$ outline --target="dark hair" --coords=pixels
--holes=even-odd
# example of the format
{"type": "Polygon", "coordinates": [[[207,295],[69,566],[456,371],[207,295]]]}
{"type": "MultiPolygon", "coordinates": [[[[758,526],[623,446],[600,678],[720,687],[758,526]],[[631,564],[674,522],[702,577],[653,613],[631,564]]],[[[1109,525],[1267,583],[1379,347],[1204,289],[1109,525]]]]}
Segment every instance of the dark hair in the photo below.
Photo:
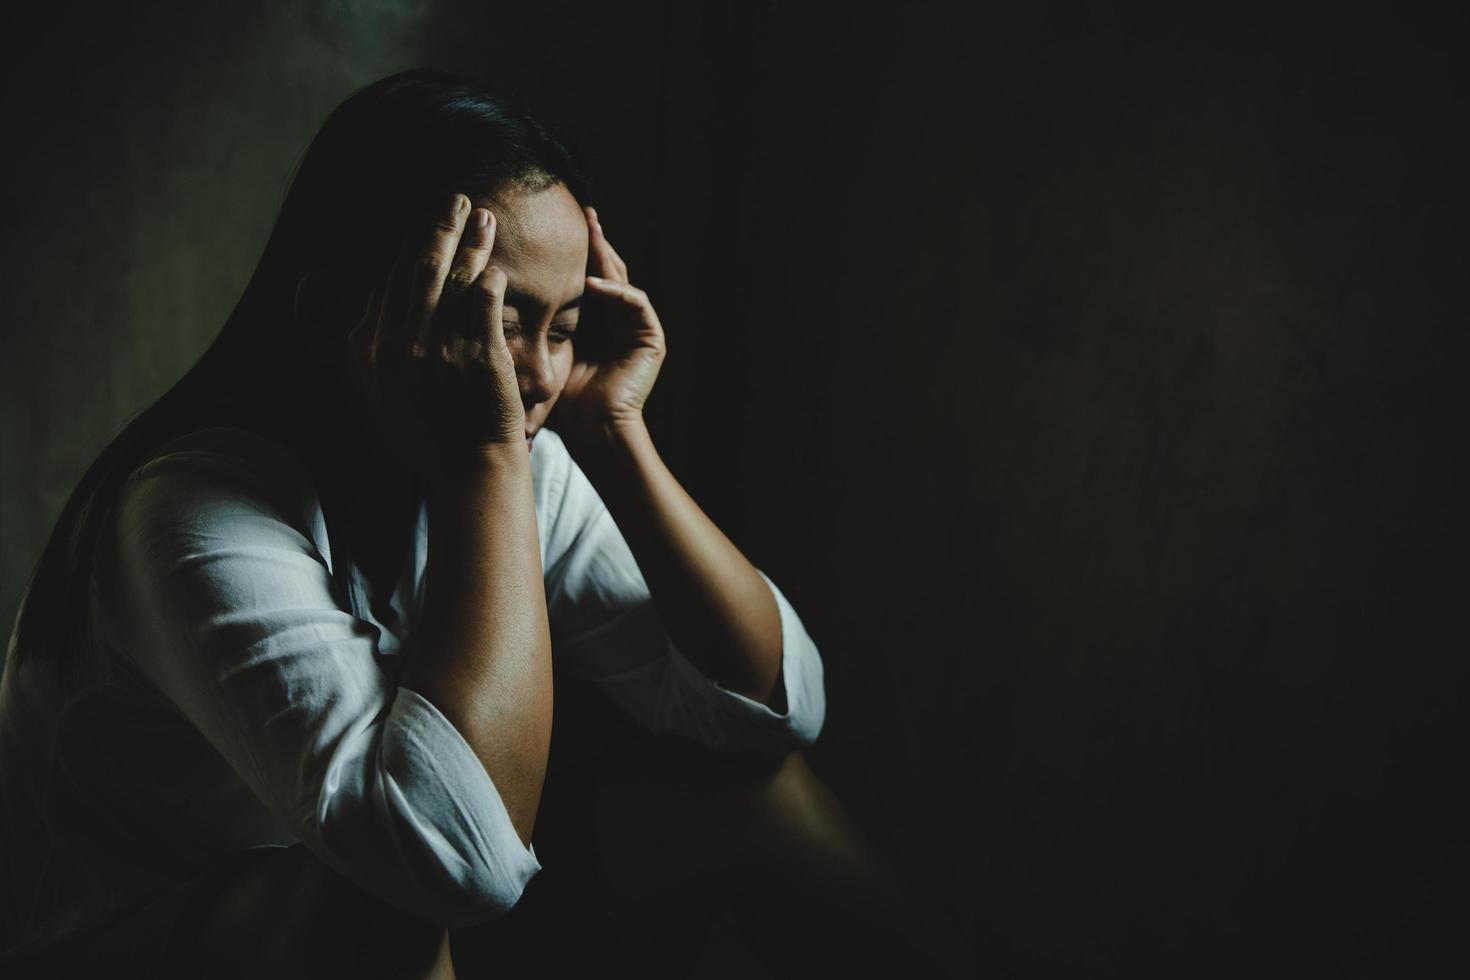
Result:
{"type": "MultiPolygon", "coordinates": [[[[493,94],[484,86],[433,68],[399,72],[356,91],[331,113],[301,158],[255,271],[236,306],[210,347],[173,387],[125,425],[88,468],[64,506],[23,595],[10,650],[17,664],[44,651],[64,679],[93,645],[90,603],[97,585],[98,548],[121,485],[149,453],[175,437],[216,425],[249,429],[296,450],[313,472],[324,513],[340,512],[346,489],[336,483],[335,450],[343,419],[333,392],[321,392],[305,361],[282,352],[303,351],[293,311],[297,283],[308,272],[328,268],[365,295],[385,280],[409,229],[456,192],[493,197],[515,190],[535,191],[561,182],[581,204],[590,204],[588,183],[567,146],[513,100],[493,94]]],[[[333,573],[340,583],[349,558],[333,537],[333,573]]]]}

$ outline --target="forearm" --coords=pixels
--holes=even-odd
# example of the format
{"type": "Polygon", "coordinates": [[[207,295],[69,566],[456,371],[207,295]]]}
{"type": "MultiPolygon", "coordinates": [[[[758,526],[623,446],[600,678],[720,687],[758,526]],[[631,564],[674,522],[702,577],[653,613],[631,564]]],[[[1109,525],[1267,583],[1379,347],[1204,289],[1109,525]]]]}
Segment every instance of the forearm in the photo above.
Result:
{"type": "Polygon", "coordinates": [[[781,619],[776,601],[757,570],[692,499],[662,461],[641,419],[569,445],[628,542],[671,640],[694,665],[728,689],[784,711],[784,692],[778,685],[781,661],[781,619]]]}
{"type": "Polygon", "coordinates": [[[430,701],[456,726],[490,775],[523,842],[529,844],[543,784],[552,722],[551,648],[529,457],[523,446],[495,450],[432,482],[427,496],[429,535],[422,618],[400,682],[430,701]]]}

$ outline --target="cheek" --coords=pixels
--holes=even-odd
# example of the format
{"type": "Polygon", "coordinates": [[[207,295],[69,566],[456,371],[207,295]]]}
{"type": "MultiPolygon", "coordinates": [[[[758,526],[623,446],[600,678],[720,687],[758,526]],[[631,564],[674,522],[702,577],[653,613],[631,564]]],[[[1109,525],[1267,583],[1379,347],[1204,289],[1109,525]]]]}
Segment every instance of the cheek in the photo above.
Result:
{"type": "Polygon", "coordinates": [[[558,392],[564,386],[570,375],[575,359],[575,354],[572,341],[566,341],[556,352],[553,356],[554,371],[558,392]]]}

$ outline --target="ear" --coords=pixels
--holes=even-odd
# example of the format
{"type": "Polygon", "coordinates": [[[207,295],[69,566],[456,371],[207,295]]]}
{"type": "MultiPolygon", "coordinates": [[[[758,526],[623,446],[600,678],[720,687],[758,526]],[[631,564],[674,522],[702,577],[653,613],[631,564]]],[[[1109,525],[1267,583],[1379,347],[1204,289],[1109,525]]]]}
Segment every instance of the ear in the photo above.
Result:
{"type": "Polygon", "coordinates": [[[298,282],[294,298],[293,314],[303,342],[313,360],[325,366],[334,366],[339,359],[347,335],[363,314],[367,296],[357,296],[340,274],[326,269],[319,269],[306,273],[298,282]]]}

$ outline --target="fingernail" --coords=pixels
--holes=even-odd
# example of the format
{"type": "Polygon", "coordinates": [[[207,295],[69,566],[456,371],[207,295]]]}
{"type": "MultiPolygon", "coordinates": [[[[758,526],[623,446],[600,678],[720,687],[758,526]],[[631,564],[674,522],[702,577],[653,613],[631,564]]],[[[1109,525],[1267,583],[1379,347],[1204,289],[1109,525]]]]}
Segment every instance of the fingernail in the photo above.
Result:
{"type": "Polygon", "coordinates": [[[485,229],[488,225],[490,214],[489,210],[481,208],[474,211],[472,215],[472,224],[475,229],[480,230],[485,229]]]}
{"type": "Polygon", "coordinates": [[[463,210],[463,205],[467,200],[460,193],[455,193],[452,197],[451,201],[450,214],[457,217],[459,213],[463,210]]]}

